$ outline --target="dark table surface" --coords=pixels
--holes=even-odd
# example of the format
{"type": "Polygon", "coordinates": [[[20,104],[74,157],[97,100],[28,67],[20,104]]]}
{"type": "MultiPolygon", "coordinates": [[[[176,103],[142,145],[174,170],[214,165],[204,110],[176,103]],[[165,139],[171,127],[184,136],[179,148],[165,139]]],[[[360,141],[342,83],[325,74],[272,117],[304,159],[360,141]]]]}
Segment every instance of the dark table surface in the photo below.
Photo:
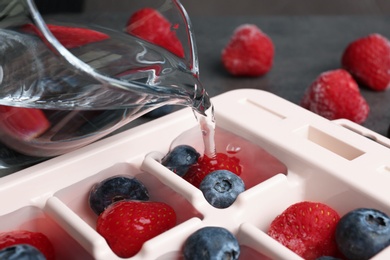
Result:
{"type": "MultiPolygon", "coordinates": [[[[296,104],[299,104],[305,90],[319,74],[326,71],[341,68],[340,62],[342,54],[347,45],[354,40],[372,33],[379,33],[390,38],[390,17],[384,16],[248,16],[243,17],[227,16],[223,17],[195,17],[191,18],[198,50],[200,66],[200,78],[211,97],[230,90],[244,88],[253,88],[268,91],[296,104]],[[221,51],[227,43],[235,28],[244,23],[256,24],[260,29],[271,37],[275,46],[274,64],[270,72],[261,77],[251,78],[234,77],[229,75],[221,65],[221,51]]],[[[376,92],[361,86],[361,92],[370,106],[370,114],[363,126],[385,136],[390,123],[390,91],[376,92]]],[[[128,128],[146,121],[146,119],[139,119],[124,128],[128,128]]]]}

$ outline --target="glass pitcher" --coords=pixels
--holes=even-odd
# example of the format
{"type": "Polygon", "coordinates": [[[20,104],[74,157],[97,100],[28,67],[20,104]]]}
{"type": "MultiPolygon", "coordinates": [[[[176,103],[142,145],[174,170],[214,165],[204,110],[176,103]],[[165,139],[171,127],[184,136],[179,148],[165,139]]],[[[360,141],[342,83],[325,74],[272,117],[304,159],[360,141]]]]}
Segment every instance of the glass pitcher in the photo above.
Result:
{"type": "Polygon", "coordinates": [[[3,168],[24,164],[69,152],[99,139],[138,117],[152,110],[168,104],[190,106],[197,113],[203,114],[211,106],[209,97],[200,83],[196,48],[190,20],[184,8],[178,0],[129,1],[129,9],[114,17],[108,14],[50,15],[43,17],[39,12],[33,0],[0,0],[0,141],[6,150],[0,163],[3,168]]]}

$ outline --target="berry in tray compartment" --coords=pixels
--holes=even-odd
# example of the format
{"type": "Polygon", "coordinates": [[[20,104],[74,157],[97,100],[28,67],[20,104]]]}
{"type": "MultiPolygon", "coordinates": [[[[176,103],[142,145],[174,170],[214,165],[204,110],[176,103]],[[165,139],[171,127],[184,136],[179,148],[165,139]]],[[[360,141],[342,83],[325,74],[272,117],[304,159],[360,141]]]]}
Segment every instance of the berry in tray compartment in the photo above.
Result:
{"type": "Polygon", "coordinates": [[[13,260],[46,260],[46,258],[36,247],[26,244],[17,244],[19,245],[15,245],[7,247],[1,250],[0,251],[0,259],[13,260]]]}
{"type": "Polygon", "coordinates": [[[185,260],[192,260],[215,259],[229,259],[234,260],[239,259],[240,253],[240,246],[235,236],[231,232],[224,228],[220,227],[213,226],[209,226],[200,229],[191,234],[187,239],[184,244],[183,252],[185,260]]]}
{"type": "Polygon", "coordinates": [[[323,203],[307,201],[303,201],[291,205],[273,220],[267,232],[270,236],[297,254],[307,260],[330,259],[362,260],[369,259],[377,254],[386,247],[390,245],[390,220],[389,216],[378,210],[370,208],[359,208],[352,210],[341,216],[331,207],[323,203]]]}
{"type": "Polygon", "coordinates": [[[198,159],[198,161],[189,167],[188,171],[186,173],[183,177],[185,180],[192,184],[196,187],[199,188],[204,178],[213,172],[219,170],[227,170],[237,175],[237,176],[241,175],[242,171],[242,167],[239,159],[233,156],[231,157],[224,153],[218,153],[212,158],[207,157],[209,156],[204,155],[198,159]]]}
{"type": "Polygon", "coordinates": [[[126,176],[113,176],[106,179],[101,182],[96,184],[91,188],[89,196],[89,205],[96,215],[100,215],[108,206],[120,200],[140,200],[145,201],[149,200],[149,195],[148,191],[142,182],[135,178],[131,178],[126,176]]]}
{"type": "Polygon", "coordinates": [[[141,181],[134,177],[130,178],[123,175],[109,177],[94,185],[91,189],[89,195],[89,205],[98,217],[96,224],[96,229],[99,234],[103,236],[114,253],[121,257],[131,257],[137,254],[142,247],[143,243],[177,225],[177,218],[175,210],[170,206],[163,202],[149,201],[149,193],[147,189],[141,181]]]}
{"type": "Polygon", "coordinates": [[[375,209],[363,208],[359,208],[349,212],[342,217],[337,225],[335,236],[336,242],[341,252],[349,259],[369,259],[385,248],[390,245],[390,218],[384,213],[375,209]]]}
{"type": "Polygon", "coordinates": [[[227,170],[216,170],[207,175],[202,181],[199,188],[202,192],[209,204],[217,208],[226,208],[233,204],[239,194],[245,191],[245,185],[241,178],[235,174],[227,170]]]}
{"type": "MultiPolygon", "coordinates": [[[[201,180],[209,173],[215,170],[225,169],[237,174],[244,182],[247,189],[248,189],[280,173],[287,174],[287,167],[279,160],[259,146],[241,137],[219,127],[215,128],[215,144],[217,153],[216,158],[211,159],[204,155],[200,156],[196,164],[193,164],[185,175],[183,175],[186,180],[199,187],[201,180]]],[[[183,145],[188,145],[196,149],[198,152],[203,154],[202,137],[199,128],[192,128],[181,135],[171,144],[171,149],[162,160],[163,166],[165,158],[169,157],[176,147],[183,145]]]]}
{"type": "Polygon", "coordinates": [[[336,226],[340,218],[339,214],[332,208],[322,203],[316,202],[304,201],[293,204],[284,211],[273,220],[267,234],[305,259],[310,260],[314,260],[322,256],[338,256],[338,250],[334,237],[336,226]]]}
{"type": "Polygon", "coordinates": [[[97,230],[105,239],[114,253],[121,257],[131,257],[138,253],[144,242],[168,230],[176,225],[176,213],[170,206],[162,202],[140,201],[123,200],[109,206],[99,217],[97,223],[97,230]]]}
{"type": "Polygon", "coordinates": [[[54,248],[47,236],[40,232],[36,232],[25,230],[16,230],[12,231],[0,233],[0,250],[16,245],[20,245],[25,244],[33,246],[43,254],[47,260],[55,260],[55,255],[54,248]]]}

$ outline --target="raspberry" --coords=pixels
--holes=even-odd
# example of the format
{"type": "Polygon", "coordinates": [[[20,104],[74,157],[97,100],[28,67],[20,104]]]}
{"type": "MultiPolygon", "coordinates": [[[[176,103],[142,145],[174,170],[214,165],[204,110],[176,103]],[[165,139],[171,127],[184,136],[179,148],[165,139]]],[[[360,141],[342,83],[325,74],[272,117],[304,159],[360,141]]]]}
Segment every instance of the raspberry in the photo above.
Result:
{"type": "Polygon", "coordinates": [[[301,106],[330,120],[345,118],[357,123],[363,123],[366,119],[369,113],[369,106],[362,95],[361,97],[359,88],[356,82],[348,72],[342,69],[323,72],[310,86],[306,91],[301,101],[301,106]]]}
{"type": "Polygon", "coordinates": [[[176,225],[176,213],[170,206],[162,202],[139,201],[123,200],[110,205],[98,218],[97,223],[97,230],[105,239],[114,253],[123,258],[128,258],[133,256],[139,252],[144,242],[168,230],[176,225]]]}
{"type": "Polygon", "coordinates": [[[222,62],[227,71],[234,76],[260,76],[265,74],[272,68],[274,53],[274,46],[270,37],[262,32],[256,25],[249,24],[245,24],[237,27],[230,40],[222,52],[222,62]]]}
{"type": "Polygon", "coordinates": [[[307,260],[313,260],[323,256],[337,256],[339,253],[334,236],[337,224],[340,218],[339,214],[332,208],[322,203],[305,201],[303,202],[299,202],[290,206],[273,220],[267,234],[302,257],[307,260]]]}
{"type": "MultiPolygon", "coordinates": [[[[109,36],[103,33],[96,31],[84,28],[71,27],[48,24],[47,26],[50,31],[65,48],[69,49],[79,47],[95,42],[102,41],[109,38],[109,36]]],[[[22,29],[27,32],[33,33],[39,36],[44,39],[42,34],[34,25],[30,24],[25,24],[22,29]]]]}
{"type": "Polygon", "coordinates": [[[187,172],[183,177],[186,180],[195,186],[199,188],[200,184],[205,176],[216,170],[227,170],[237,175],[240,175],[242,171],[242,167],[238,158],[234,157],[230,157],[223,153],[217,153],[214,158],[210,158],[205,155],[198,159],[197,163],[191,165],[187,172]]]}
{"type": "Polygon", "coordinates": [[[50,128],[50,123],[42,110],[32,108],[28,108],[5,106],[0,106],[0,132],[3,132],[17,139],[30,140],[39,136],[43,133],[50,128]]]}
{"type": "Polygon", "coordinates": [[[149,42],[150,42],[166,49],[179,57],[184,58],[184,50],[181,42],[177,36],[174,30],[174,26],[160,13],[156,10],[151,8],[143,8],[132,14],[127,23],[127,27],[126,29],[127,33],[131,34],[149,42]]]}
{"type": "Polygon", "coordinates": [[[32,246],[39,250],[43,254],[44,254],[47,260],[55,260],[55,253],[54,248],[47,236],[42,233],[38,232],[34,232],[25,230],[15,230],[8,232],[0,233],[0,250],[7,248],[11,246],[23,244],[27,244],[32,246]]]}
{"type": "Polygon", "coordinates": [[[388,39],[379,34],[371,34],[369,35],[358,39],[349,44],[345,50],[342,57],[342,66],[352,74],[358,82],[363,84],[372,89],[378,91],[382,91],[386,89],[390,86],[390,43],[388,39]]]}

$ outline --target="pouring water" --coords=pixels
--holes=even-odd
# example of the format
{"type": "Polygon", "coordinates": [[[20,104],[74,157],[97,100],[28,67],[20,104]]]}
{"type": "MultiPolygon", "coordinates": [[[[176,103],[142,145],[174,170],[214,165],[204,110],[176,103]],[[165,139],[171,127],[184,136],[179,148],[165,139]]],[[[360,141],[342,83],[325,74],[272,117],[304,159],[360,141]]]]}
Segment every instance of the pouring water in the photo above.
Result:
{"type": "MultiPolygon", "coordinates": [[[[0,89],[0,141],[18,153],[41,158],[59,155],[73,150],[99,139],[138,117],[152,110],[168,104],[187,106],[192,108],[204,133],[206,153],[213,155],[213,134],[214,125],[212,104],[208,95],[199,80],[197,53],[191,26],[188,16],[178,0],[155,0],[151,8],[158,11],[172,25],[172,31],[182,45],[182,53],[176,53],[165,46],[155,44],[129,32],[128,21],[124,20],[116,26],[103,21],[78,24],[71,21],[60,21],[51,16],[43,19],[32,0],[0,0],[0,89]],[[55,33],[55,28],[79,28],[106,36],[100,40],[77,46],[67,47],[55,33]],[[22,130],[15,122],[15,118],[31,117],[32,110],[37,126],[29,131],[22,130]]],[[[129,9],[129,16],[147,6],[135,6],[129,9]]]]}

